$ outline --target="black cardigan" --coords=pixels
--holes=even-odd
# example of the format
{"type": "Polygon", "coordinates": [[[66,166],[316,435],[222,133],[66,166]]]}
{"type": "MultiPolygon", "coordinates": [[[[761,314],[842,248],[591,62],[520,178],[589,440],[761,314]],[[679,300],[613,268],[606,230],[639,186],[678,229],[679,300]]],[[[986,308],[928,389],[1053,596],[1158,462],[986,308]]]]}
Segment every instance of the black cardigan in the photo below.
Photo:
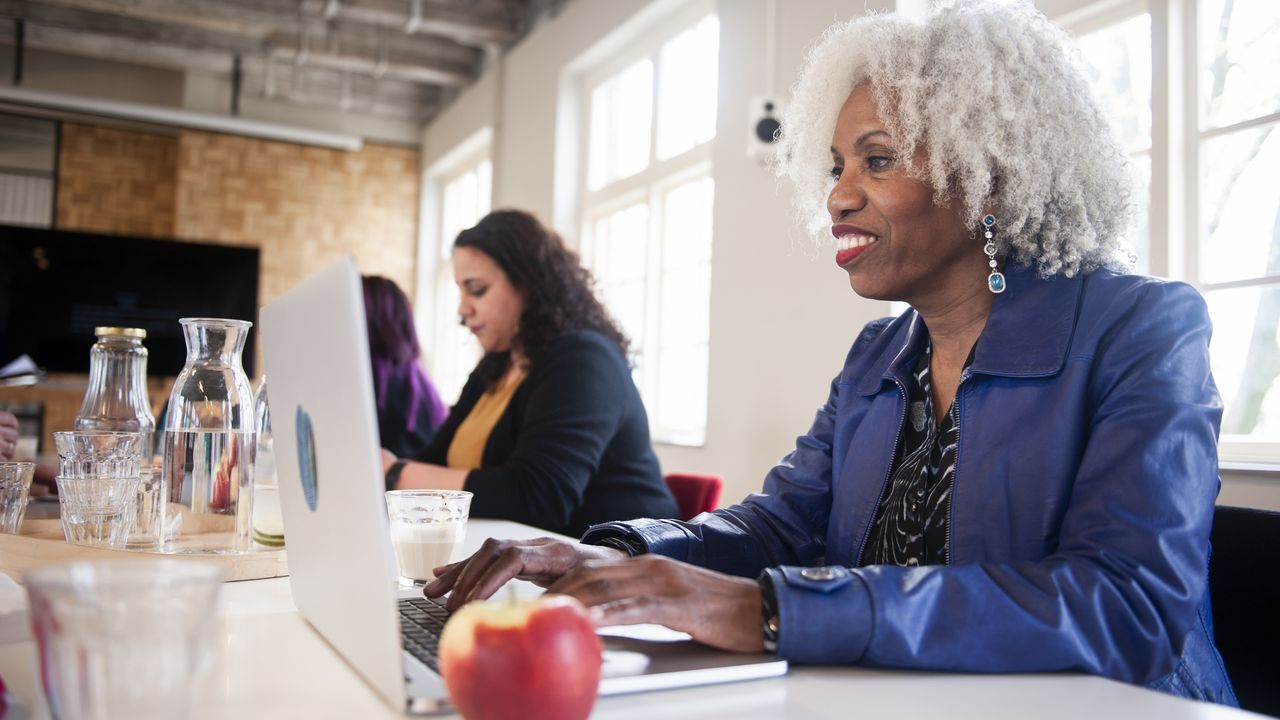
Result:
{"type": "MultiPolygon", "coordinates": [[[[471,516],[512,520],[574,537],[596,523],[639,518],[677,518],[676,502],[666,486],[650,443],[647,415],[622,353],[611,341],[595,331],[577,331],[560,338],[535,361],[492,430],[484,448],[481,467],[468,473],[464,489],[473,492],[471,516]]],[[[473,371],[453,409],[420,460],[445,466],[448,449],[459,425],[467,416],[486,389],[473,371]]]]}

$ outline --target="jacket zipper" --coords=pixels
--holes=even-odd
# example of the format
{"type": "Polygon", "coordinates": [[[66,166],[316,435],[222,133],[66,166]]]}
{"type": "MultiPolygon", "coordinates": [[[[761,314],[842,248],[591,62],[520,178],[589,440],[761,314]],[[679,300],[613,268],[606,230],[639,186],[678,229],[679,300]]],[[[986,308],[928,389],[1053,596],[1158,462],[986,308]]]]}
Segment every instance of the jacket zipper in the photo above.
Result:
{"type": "MultiPolygon", "coordinates": [[[[879,503],[890,476],[905,423],[905,416],[908,403],[908,396],[906,388],[898,378],[894,376],[893,380],[899,391],[901,401],[898,415],[897,432],[895,436],[891,458],[878,492],[875,497],[875,505],[871,513],[871,518],[867,525],[856,552],[854,562],[860,565],[866,542],[878,513],[879,503]]],[[[948,535],[948,546],[951,540],[948,535]]]]}
{"type": "Polygon", "coordinates": [[[956,490],[958,485],[960,462],[960,408],[964,385],[971,375],[967,367],[962,373],[960,380],[957,386],[957,391],[952,409],[952,420],[957,429],[957,437],[955,455],[955,466],[953,470],[953,475],[951,497],[948,508],[947,535],[946,547],[944,549],[944,565],[950,565],[953,529],[954,525],[954,514],[956,490]]]}

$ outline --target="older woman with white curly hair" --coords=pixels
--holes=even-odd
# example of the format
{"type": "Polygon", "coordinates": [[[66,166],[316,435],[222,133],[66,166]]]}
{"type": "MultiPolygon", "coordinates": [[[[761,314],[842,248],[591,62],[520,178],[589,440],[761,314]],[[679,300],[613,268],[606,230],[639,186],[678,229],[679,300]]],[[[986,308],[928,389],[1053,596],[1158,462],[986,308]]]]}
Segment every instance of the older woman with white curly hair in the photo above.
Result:
{"type": "Polygon", "coordinates": [[[772,651],[798,663],[841,663],[968,672],[1085,671],[1193,698],[1237,704],[1212,637],[1207,580],[1209,532],[1218,484],[1216,442],[1222,406],[1207,362],[1210,323],[1201,297],[1186,285],[1125,274],[1119,235],[1126,225],[1127,165],[1062,33],[1027,4],[973,2],[939,8],[924,24],[879,14],[831,28],[808,58],[784,124],[780,170],[798,186],[802,212],[815,222],[857,295],[909,303],[904,315],[870,323],[859,334],[810,430],[768,474],[761,494],[687,522],[657,520],[595,525],[579,543],[489,541],[474,557],[447,568],[425,592],[436,597],[451,589],[450,606],[490,595],[511,576],[537,579],[588,604],[601,624],[657,621],[708,644],[738,651],[772,651]]]}

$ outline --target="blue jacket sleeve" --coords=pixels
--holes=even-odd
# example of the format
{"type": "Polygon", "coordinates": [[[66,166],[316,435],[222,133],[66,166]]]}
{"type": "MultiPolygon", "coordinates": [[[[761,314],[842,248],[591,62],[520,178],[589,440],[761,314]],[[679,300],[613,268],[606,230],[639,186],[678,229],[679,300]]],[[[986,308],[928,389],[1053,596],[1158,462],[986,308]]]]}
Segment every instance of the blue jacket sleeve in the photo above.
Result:
{"type": "MultiPolygon", "coordinates": [[[[825,550],[825,529],[831,508],[831,458],[836,408],[839,402],[839,376],[831,384],[827,401],[819,408],[808,433],[797,438],[795,449],[778,462],[766,476],[762,493],[751,495],[738,505],[703,514],[686,523],[673,520],[640,520],[600,524],[589,529],[581,541],[591,544],[612,535],[644,548],[648,551],[732,575],[755,577],[765,568],[783,565],[808,565],[821,560],[825,550]]],[[[849,355],[859,353],[861,344],[855,344],[849,355]]],[[[883,329],[884,323],[878,323],[875,332],[883,329]]]]}

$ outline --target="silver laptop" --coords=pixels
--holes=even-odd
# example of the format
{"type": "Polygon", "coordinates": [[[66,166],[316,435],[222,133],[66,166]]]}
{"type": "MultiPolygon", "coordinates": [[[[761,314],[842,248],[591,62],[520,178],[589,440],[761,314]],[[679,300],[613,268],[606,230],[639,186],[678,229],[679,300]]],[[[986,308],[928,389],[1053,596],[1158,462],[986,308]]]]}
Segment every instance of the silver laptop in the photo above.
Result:
{"type": "MultiPolygon", "coordinates": [[[[360,277],[353,259],[344,257],[263,308],[260,317],[282,507],[286,530],[292,597],[301,614],[389,704],[418,715],[449,711],[448,692],[434,668],[435,634],[447,616],[439,605],[420,596],[401,598],[383,495],[384,486],[360,277]]],[[[602,629],[606,660],[599,692],[604,695],[776,676],[786,672],[786,662],[770,655],[743,655],[713,650],[656,627],[602,629]]]]}

